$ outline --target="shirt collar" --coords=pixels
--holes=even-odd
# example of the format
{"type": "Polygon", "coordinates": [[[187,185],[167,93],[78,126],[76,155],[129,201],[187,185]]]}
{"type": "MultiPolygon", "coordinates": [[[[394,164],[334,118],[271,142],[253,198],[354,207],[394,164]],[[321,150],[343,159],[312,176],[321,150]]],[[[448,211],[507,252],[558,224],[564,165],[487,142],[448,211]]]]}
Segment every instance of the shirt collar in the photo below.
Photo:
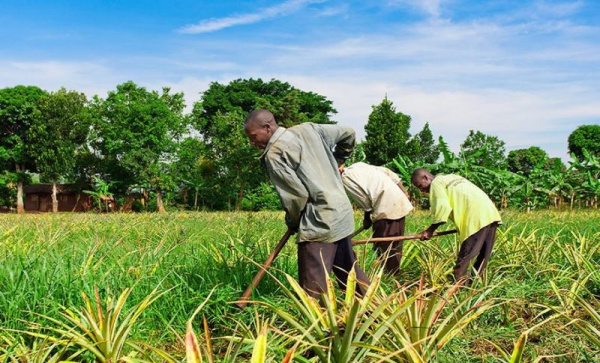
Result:
{"type": "Polygon", "coordinates": [[[284,131],[286,131],[286,128],[279,126],[281,127],[278,127],[269,140],[266,147],[265,147],[264,151],[261,156],[261,159],[265,159],[264,158],[271,146],[275,141],[280,138],[284,131]]]}

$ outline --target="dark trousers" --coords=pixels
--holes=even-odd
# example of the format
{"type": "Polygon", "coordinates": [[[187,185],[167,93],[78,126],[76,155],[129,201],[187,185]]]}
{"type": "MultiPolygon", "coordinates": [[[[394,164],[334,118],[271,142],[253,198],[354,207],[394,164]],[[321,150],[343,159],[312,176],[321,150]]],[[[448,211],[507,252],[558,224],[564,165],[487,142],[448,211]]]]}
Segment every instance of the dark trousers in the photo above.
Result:
{"type": "Polygon", "coordinates": [[[332,269],[341,288],[345,289],[349,271],[350,271],[354,265],[357,280],[356,289],[356,293],[361,296],[365,294],[367,288],[370,283],[368,278],[364,272],[359,266],[352,250],[350,237],[347,237],[333,243],[303,242],[298,244],[298,264],[299,282],[303,289],[312,297],[318,298],[321,293],[326,293],[327,289],[326,282],[332,269]]]}
{"type": "MultiPolygon", "coordinates": [[[[375,243],[374,248],[377,252],[379,256],[385,256],[384,271],[388,274],[397,274],[400,270],[403,247],[403,241],[393,242],[375,243]]],[[[405,227],[405,217],[395,220],[384,219],[375,221],[373,224],[373,238],[386,237],[403,236],[405,227]]]]}
{"type": "Polygon", "coordinates": [[[498,226],[498,222],[495,222],[485,227],[484,227],[474,234],[468,237],[461,245],[456,264],[454,268],[454,277],[456,281],[466,277],[471,259],[477,257],[473,265],[478,274],[482,275],[485,269],[490,257],[495,240],[496,230],[498,226]]]}

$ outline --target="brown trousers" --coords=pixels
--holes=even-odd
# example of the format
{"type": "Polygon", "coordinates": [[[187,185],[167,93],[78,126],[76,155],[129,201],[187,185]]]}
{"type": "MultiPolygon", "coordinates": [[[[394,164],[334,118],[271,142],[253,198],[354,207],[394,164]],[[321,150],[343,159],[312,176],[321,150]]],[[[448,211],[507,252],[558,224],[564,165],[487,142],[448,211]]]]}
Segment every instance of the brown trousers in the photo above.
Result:
{"type": "Polygon", "coordinates": [[[466,277],[471,259],[476,258],[473,266],[479,275],[483,274],[490,258],[492,249],[495,241],[496,231],[499,222],[495,222],[485,227],[484,227],[474,234],[468,237],[461,245],[460,249],[454,270],[454,277],[456,281],[466,277]]]}
{"type": "Polygon", "coordinates": [[[346,284],[348,277],[348,273],[354,265],[357,279],[356,293],[361,296],[365,294],[367,288],[370,283],[368,278],[364,272],[359,266],[351,247],[350,237],[347,237],[333,243],[303,242],[298,244],[298,270],[300,286],[311,296],[317,298],[323,293],[327,292],[326,282],[332,269],[341,288],[345,289],[346,284]]]}
{"type": "MultiPolygon", "coordinates": [[[[401,264],[403,245],[403,241],[393,242],[375,243],[374,248],[377,252],[379,256],[387,256],[384,265],[384,270],[386,273],[391,275],[399,273],[401,264]]],[[[405,217],[395,220],[384,219],[373,222],[373,238],[386,237],[403,236],[405,227],[405,217]]]]}

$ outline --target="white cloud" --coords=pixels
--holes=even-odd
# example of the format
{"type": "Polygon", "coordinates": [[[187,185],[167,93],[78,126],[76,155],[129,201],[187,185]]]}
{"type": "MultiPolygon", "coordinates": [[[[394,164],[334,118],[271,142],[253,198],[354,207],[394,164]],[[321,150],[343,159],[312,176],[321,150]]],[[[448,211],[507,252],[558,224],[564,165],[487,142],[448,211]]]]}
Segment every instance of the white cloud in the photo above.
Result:
{"type": "Polygon", "coordinates": [[[439,18],[441,13],[440,2],[442,1],[438,0],[423,0],[421,1],[417,1],[417,3],[420,3],[420,7],[427,13],[431,16],[435,18],[439,18]]]}
{"type": "MultiPolygon", "coordinates": [[[[121,82],[131,79],[151,89],[159,89],[165,84],[185,93],[188,110],[212,81],[225,83],[238,78],[280,79],[306,91],[314,91],[332,100],[339,113],[335,119],[356,129],[360,137],[364,137],[364,126],[373,105],[380,103],[386,93],[400,111],[413,116],[413,133],[419,132],[425,122],[429,122],[435,136],[443,135],[455,152],[471,128],[498,136],[507,143],[507,150],[535,145],[542,147],[552,155],[566,158],[566,138],[580,123],[600,123],[599,89],[600,73],[596,65],[600,60],[599,28],[567,17],[580,9],[581,3],[530,3],[499,16],[459,22],[443,18],[444,10],[452,10],[446,0],[435,1],[397,0],[403,4],[413,6],[430,15],[426,21],[409,24],[386,24],[385,32],[372,30],[335,32],[335,18],[327,19],[329,32],[320,37],[305,39],[294,34],[281,34],[275,40],[219,39],[188,39],[181,41],[182,48],[159,59],[135,59],[124,54],[117,65],[109,61],[87,62],[20,62],[0,61],[0,86],[26,83],[35,84],[47,89],[55,89],[62,85],[91,94],[98,93],[103,96],[121,82]],[[244,59],[239,58],[240,52],[248,56],[244,59]],[[261,59],[248,63],[247,59],[261,59]]],[[[291,1],[251,14],[208,20],[197,25],[196,31],[211,31],[292,13],[315,1],[291,1]]],[[[333,16],[347,11],[350,16],[356,16],[348,6],[313,8],[312,15],[333,16]]]]}
{"type": "Polygon", "coordinates": [[[204,20],[197,24],[185,26],[179,29],[179,32],[189,34],[194,34],[212,32],[235,26],[256,23],[266,19],[293,14],[309,4],[322,2],[326,0],[289,0],[280,4],[270,7],[265,8],[255,13],[252,13],[204,20]]]}
{"type": "Polygon", "coordinates": [[[360,138],[364,138],[364,127],[373,106],[380,103],[386,95],[393,102],[397,110],[412,117],[412,133],[417,133],[428,121],[436,138],[441,135],[449,144],[453,151],[458,152],[460,146],[471,129],[477,130],[497,136],[506,143],[508,150],[537,145],[548,151],[551,156],[568,159],[566,138],[581,123],[598,123],[600,119],[600,105],[591,97],[584,97],[584,92],[575,88],[564,88],[559,96],[552,90],[541,88],[535,92],[501,89],[467,90],[459,91],[437,90],[424,86],[407,86],[398,81],[392,76],[388,79],[370,79],[368,74],[341,77],[337,76],[311,76],[287,74],[269,74],[263,78],[273,77],[289,82],[300,89],[313,91],[325,95],[334,102],[334,106],[340,112],[334,117],[339,123],[353,127],[360,138]]]}
{"type": "Polygon", "coordinates": [[[319,11],[318,11],[316,15],[322,17],[328,17],[337,16],[342,14],[346,14],[349,8],[348,4],[340,4],[342,5],[331,7],[327,7],[319,11]]]}
{"type": "Polygon", "coordinates": [[[57,90],[61,87],[82,92],[89,96],[96,94],[103,94],[125,80],[120,78],[117,72],[108,66],[103,62],[73,61],[43,60],[45,61],[0,61],[0,87],[8,87],[18,85],[35,85],[46,90],[51,91],[57,90]]]}
{"type": "Polygon", "coordinates": [[[186,106],[185,112],[190,112],[193,108],[194,103],[200,100],[200,93],[207,90],[211,82],[217,82],[226,83],[232,80],[230,79],[216,79],[188,77],[185,77],[177,81],[173,81],[159,82],[148,85],[148,88],[153,89],[159,89],[164,86],[172,87],[170,88],[176,92],[183,92],[186,106]]]}
{"type": "Polygon", "coordinates": [[[584,6],[583,1],[552,2],[544,1],[536,1],[534,5],[535,12],[536,16],[541,16],[543,15],[557,17],[565,17],[573,14],[580,10],[584,6]]]}
{"type": "Polygon", "coordinates": [[[41,79],[46,80],[64,79],[73,76],[89,73],[105,72],[107,69],[101,63],[87,62],[75,62],[53,61],[15,61],[13,62],[5,62],[0,69],[3,77],[13,78],[18,74],[20,79],[23,75],[28,75],[37,80],[41,79]]]}
{"type": "Polygon", "coordinates": [[[441,8],[443,0],[390,0],[387,5],[396,6],[407,6],[414,9],[418,11],[426,14],[430,17],[435,18],[440,18],[442,10],[441,8]]]}

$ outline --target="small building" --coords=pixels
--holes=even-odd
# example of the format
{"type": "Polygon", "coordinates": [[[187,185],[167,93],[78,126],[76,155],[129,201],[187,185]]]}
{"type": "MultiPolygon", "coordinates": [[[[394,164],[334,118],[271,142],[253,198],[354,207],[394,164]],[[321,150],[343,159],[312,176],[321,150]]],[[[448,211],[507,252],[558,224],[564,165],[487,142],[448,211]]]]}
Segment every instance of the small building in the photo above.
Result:
{"type": "MultiPolygon", "coordinates": [[[[57,184],[58,212],[82,212],[90,210],[93,202],[90,195],[82,192],[72,184],[57,184]]],[[[32,184],[24,187],[24,192],[25,196],[24,207],[26,212],[52,212],[52,184],[32,184]]]]}

